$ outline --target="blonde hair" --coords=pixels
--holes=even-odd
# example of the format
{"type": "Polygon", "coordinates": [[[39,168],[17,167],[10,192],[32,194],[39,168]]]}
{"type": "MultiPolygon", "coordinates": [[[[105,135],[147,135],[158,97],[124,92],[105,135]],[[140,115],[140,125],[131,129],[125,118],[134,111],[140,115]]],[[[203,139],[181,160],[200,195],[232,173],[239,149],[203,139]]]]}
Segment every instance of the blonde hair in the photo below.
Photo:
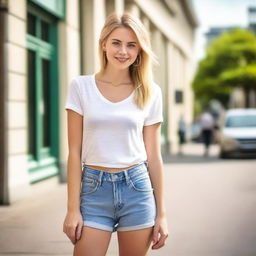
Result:
{"type": "Polygon", "coordinates": [[[103,72],[107,65],[107,58],[105,53],[103,50],[103,45],[106,41],[108,37],[116,28],[123,27],[130,28],[135,34],[138,40],[141,49],[135,61],[129,68],[131,78],[134,84],[136,89],[135,94],[135,102],[138,107],[142,109],[146,106],[151,96],[151,90],[150,90],[152,79],[152,61],[157,62],[154,54],[151,48],[150,40],[149,35],[141,21],[130,14],[126,13],[120,15],[113,13],[107,17],[104,25],[101,32],[99,42],[99,56],[100,60],[101,70],[103,72]]]}

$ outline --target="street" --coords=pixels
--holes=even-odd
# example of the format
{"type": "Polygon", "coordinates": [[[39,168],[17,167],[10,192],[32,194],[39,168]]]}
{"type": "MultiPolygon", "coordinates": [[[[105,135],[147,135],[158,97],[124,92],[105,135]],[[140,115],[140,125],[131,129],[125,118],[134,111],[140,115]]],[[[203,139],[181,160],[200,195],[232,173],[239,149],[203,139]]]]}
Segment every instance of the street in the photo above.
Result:
{"type": "MultiPolygon", "coordinates": [[[[156,251],[149,250],[148,256],[251,256],[256,256],[256,159],[236,159],[220,160],[217,156],[218,151],[217,146],[212,146],[208,159],[203,157],[202,144],[187,144],[184,149],[184,156],[172,156],[165,165],[165,196],[167,208],[169,232],[169,236],[166,246],[156,251]]],[[[66,184],[59,185],[56,177],[32,186],[31,196],[10,206],[0,207],[0,255],[31,255],[35,256],[44,255],[72,255],[73,247],[71,243],[62,231],[62,225],[66,212],[66,184]]],[[[115,232],[112,237],[107,256],[118,256],[117,236],[115,232]]]]}

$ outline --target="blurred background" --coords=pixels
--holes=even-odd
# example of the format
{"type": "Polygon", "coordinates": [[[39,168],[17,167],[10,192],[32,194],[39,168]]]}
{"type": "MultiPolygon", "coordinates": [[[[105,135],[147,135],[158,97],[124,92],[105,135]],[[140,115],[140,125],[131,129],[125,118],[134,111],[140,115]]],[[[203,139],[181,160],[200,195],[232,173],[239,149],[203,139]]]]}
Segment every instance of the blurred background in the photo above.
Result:
{"type": "MultiPolygon", "coordinates": [[[[162,249],[148,255],[175,256],[256,256],[256,224],[256,76],[256,0],[44,0],[0,0],[0,230],[0,255],[72,255],[72,245],[62,232],[62,225],[66,212],[66,181],[68,149],[66,112],[64,106],[71,79],[77,75],[96,73],[99,67],[98,54],[98,38],[106,16],[114,11],[120,13],[127,11],[140,18],[150,33],[152,47],[158,58],[159,65],[154,67],[154,79],[162,89],[164,106],[164,121],[161,132],[161,144],[165,170],[166,196],[170,236],[168,244],[162,249]]],[[[116,235],[114,233],[108,255],[117,255],[116,235]]]]}

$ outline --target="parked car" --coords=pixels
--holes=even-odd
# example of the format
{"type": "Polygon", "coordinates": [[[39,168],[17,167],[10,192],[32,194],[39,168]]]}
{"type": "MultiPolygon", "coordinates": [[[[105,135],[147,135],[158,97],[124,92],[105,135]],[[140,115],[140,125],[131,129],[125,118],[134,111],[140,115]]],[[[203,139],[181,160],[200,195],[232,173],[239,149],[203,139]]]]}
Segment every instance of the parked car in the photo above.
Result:
{"type": "Polygon", "coordinates": [[[219,127],[218,141],[220,148],[220,158],[227,158],[228,156],[232,156],[243,155],[243,154],[256,156],[256,109],[230,109],[220,118],[219,127]]]}

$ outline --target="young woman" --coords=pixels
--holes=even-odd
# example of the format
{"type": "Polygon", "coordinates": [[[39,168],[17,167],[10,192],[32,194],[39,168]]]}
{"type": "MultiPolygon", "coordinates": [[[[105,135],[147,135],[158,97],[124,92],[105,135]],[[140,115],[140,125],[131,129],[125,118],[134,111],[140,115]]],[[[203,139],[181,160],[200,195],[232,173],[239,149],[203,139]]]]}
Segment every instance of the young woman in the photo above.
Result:
{"type": "Polygon", "coordinates": [[[163,197],[163,166],[160,148],[160,130],[162,119],[162,96],[160,87],[153,82],[151,76],[151,61],[153,57],[148,34],[140,21],[128,14],[120,16],[113,14],[107,18],[101,33],[99,43],[99,52],[101,68],[97,74],[76,77],[72,80],[65,107],[68,113],[68,142],[69,146],[68,167],[68,211],[63,226],[63,230],[74,245],[74,256],[101,256],[106,255],[112,232],[117,231],[120,256],[145,256],[153,240],[152,249],[157,249],[163,246],[168,235],[165,209],[163,197]]]}

